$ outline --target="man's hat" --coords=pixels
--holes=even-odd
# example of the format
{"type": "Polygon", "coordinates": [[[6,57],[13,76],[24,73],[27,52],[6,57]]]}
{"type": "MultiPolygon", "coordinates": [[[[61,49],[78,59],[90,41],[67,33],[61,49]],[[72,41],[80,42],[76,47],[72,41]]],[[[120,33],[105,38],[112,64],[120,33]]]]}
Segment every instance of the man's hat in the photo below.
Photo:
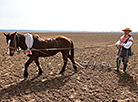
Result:
{"type": "Polygon", "coordinates": [[[126,28],[121,31],[127,31],[131,32],[133,31],[129,28],[126,28]]]}

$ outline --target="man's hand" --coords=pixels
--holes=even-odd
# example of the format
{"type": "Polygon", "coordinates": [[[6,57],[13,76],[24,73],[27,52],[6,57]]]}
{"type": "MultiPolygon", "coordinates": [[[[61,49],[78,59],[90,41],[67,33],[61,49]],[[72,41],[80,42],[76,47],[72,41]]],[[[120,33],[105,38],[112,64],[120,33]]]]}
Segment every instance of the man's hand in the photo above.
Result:
{"type": "Polygon", "coordinates": [[[117,46],[122,47],[124,46],[120,44],[120,45],[117,46]]]}
{"type": "Polygon", "coordinates": [[[118,47],[116,48],[122,47],[124,46],[120,44],[115,46],[118,47]]]}

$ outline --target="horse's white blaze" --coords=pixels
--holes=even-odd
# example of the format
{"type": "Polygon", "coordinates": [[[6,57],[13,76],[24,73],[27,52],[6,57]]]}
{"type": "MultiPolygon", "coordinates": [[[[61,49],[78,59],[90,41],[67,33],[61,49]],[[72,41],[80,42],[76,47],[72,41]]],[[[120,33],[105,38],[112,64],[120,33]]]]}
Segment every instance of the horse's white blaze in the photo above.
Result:
{"type": "Polygon", "coordinates": [[[9,49],[11,41],[12,40],[8,40],[8,49],[7,54],[10,54],[10,47],[9,49]]]}

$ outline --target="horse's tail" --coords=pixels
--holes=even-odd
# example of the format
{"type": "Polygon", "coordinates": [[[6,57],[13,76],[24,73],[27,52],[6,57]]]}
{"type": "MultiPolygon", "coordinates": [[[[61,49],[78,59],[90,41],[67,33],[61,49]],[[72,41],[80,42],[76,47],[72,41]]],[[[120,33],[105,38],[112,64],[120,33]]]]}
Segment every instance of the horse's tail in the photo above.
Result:
{"type": "Polygon", "coordinates": [[[72,39],[71,42],[71,57],[74,58],[74,45],[72,39]]]}

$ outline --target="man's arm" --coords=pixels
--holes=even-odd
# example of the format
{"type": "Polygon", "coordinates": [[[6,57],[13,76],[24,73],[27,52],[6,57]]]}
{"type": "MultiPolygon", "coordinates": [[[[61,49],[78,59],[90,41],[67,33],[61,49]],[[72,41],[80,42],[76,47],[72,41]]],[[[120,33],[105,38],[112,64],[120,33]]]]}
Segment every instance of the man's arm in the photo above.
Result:
{"type": "Polygon", "coordinates": [[[115,43],[116,47],[122,47],[120,46],[121,44],[121,38],[124,36],[121,36],[119,40],[115,43]]]}
{"type": "Polygon", "coordinates": [[[128,41],[126,42],[128,43],[123,44],[123,47],[127,49],[130,48],[134,40],[133,41],[133,37],[130,37],[128,41]]]}

